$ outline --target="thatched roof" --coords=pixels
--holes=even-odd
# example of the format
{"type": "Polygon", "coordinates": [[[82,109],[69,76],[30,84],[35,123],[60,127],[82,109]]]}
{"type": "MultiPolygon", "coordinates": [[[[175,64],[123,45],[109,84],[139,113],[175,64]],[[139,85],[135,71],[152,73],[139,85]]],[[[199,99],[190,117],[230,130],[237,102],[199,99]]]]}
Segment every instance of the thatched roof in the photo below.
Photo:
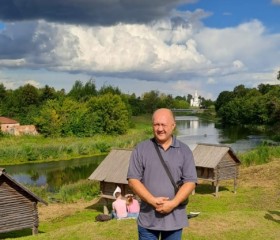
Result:
{"type": "Polygon", "coordinates": [[[30,191],[25,187],[16,181],[10,176],[7,173],[4,168],[0,168],[0,181],[1,183],[1,179],[10,181],[16,188],[25,193],[31,197],[32,200],[33,198],[35,202],[40,202],[46,205],[47,205],[47,202],[46,202],[40,198],[30,191]]]}
{"type": "Polygon", "coordinates": [[[113,149],[107,156],[99,165],[95,170],[90,176],[88,179],[92,180],[109,182],[114,183],[126,184],[128,183],[127,178],[127,173],[129,164],[129,160],[132,152],[132,150],[118,149],[113,149]]]}
{"type": "Polygon", "coordinates": [[[198,167],[215,168],[227,153],[231,156],[231,157],[237,164],[241,163],[233,151],[230,147],[225,145],[205,144],[199,143],[195,148],[193,151],[194,158],[195,164],[198,167]]]}

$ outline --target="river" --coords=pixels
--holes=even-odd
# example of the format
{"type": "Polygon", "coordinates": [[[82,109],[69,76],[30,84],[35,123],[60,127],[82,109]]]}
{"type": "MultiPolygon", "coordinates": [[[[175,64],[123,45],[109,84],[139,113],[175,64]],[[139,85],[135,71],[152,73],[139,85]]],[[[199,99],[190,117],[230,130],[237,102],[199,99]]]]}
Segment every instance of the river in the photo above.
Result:
{"type": "MultiPolygon", "coordinates": [[[[44,186],[50,191],[57,191],[63,184],[72,183],[82,179],[87,179],[105,157],[106,156],[97,156],[89,158],[82,158],[64,161],[59,161],[44,163],[39,163],[5,166],[6,172],[17,181],[23,184],[29,185],[44,186]]],[[[194,149],[197,143],[226,144],[232,148],[237,153],[246,151],[255,147],[260,144],[264,136],[262,136],[257,133],[244,128],[237,127],[224,129],[210,121],[203,120],[193,116],[176,116],[177,134],[178,139],[189,145],[192,150],[194,149]]]]}

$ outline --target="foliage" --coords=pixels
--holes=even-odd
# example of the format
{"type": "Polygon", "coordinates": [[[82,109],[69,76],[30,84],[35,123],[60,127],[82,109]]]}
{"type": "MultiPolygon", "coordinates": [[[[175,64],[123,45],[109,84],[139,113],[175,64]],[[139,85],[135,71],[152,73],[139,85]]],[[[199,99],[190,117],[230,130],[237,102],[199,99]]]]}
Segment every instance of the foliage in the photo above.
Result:
{"type": "Polygon", "coordinates": [[[85,85],[80,81],[76,80],[72,88],[68,94],[68,96],[72,98],[77,101],[86,101],[93,96],[97,96],[97,92],[95,84],[93,80],[91,78],[85,85]]]}
{"type": "Polygon", "coordinates": [[[244,85],[240,85],[234,88],[232,92],[225,91],[221,93],[218,97],[215,105],[218,117],[220,118],[223,124],[228,124],[235,125],[240,124],[244,125],[249,124],[262,125],[274,125],[280,122],[280,117],[280,86],[276,85],[273,86],[261,84],[258,89],[254,88],[253,89],[245,88],[244,85]]]}
{"type": "Polygon", "coordinates": [[[146,111],[146,113],[152,114],[150,113],[152,113],[158,108],[159,104],[159,91],[156,91],[152,90],[152,91],[145,93],[144,93],[142,98],[143,100],[143,104],[146,111]]]}
{"type": "Polygon", "coordinates": [[[60,189],[58,195],[55,197],[65,203],[74,202],[81,199],[86,200],[91,200],[99,195],[100,191],[99,186],[99,182],[92,181],[88,180],[81,180],[73,184],[71,184],[63,185],[60,189]]]}
{"type": "MultiPolygon", "coordinates": [[[[131,116],[138,116],[146,113],[150,114],[155,110],[162,107],[171,108],[190,108],[189,101],[192,96],[188,93],[188,99],[184,96],[176,96],[168,95],[155,90],[145,93],[140,97],[136,97],[135,93],[129,94],[123,94],[119,88],[111,86],[102,86],[99,92],[96,88],[94,80],[91,79],[85,83],[77,79],[68,94],[65,94],[65,89],[57,90],[47,85],[42,88],[37,88],[29,83],[14,90],[7,90],[3,84],[0,84],[0,115],[15,119],[22,125],[35,125],[40,134],[46,137],[65,137],[69,136],[86,137],[93,136],[100,133],[105,134],[124,134],[133,123],[131,121],[131,116]]],[[[207,100],[200,96],[204,107],[207,108],[213,104],[212,100],[207,100]]]]}
{"type": "Polygon", "coordinates": [[[129,129],[127,133],[119,136],[111,135],[105,135],[95,134],[94,137],[85,137],[81,138],[75,137],[60,137],[46,138],[40,135],[36,136],[19,136],[15,137],[10,135],[3,134],[0,138],[0,164],[5,165],[24,163],[32,161],[33,162],[39,162],[61,160],[65,160],[85,156],[92,156],[110,152],[110,148],[132,148],[139,142],[152,136],[150,121],[151,116],[142,116],[138,117],[134,117],[133,122],[141,122],[135,125],[134,129],[129,129]]]}
{"type": "Polygon", "coordinates": [[[122,134],[126,133],[129,127],[129,113],[124,102],[122,101],[121,97],[117,95],[113,95],[109,93],[109,94],[102,95],[97,97],[92,97],[87,103],[88,111],[87,124],[91,124],[94,125],[94,129],[93,129],[95,133],[116,134],[122,134]]]}
{"type": "Polygon", "coordinates": [[[246,166],[255,165],[259,165],[264,164],[271,161],[276,158],[280,158],[280,146],[269,146],[265,143],[263,144],[258,146],[254,149],[244,153],[238,155],[241,160],[242,164],[246,166]]]}

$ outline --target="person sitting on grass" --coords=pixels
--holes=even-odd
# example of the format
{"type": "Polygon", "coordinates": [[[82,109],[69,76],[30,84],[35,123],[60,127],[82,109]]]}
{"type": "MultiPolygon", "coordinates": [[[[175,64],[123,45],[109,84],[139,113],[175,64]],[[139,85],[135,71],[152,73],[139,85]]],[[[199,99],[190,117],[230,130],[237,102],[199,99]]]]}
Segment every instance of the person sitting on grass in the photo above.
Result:
{"type": "Polygon", "coordinates": [[[127,217],[128,213],[127,214],[127,209],[126,200],[122,198],[121,190],[118,186],[112,195],[117,199],[112,203],[112,218],[120,219],[125,218],[127,217]]]}
{"type": "Polygon", "coordinates": [[[140,206],[138,200],[136,200],[133,196],[133,194],[129,194],[125,195],[125,196],[127,200],[126,201],[127,205],[128,217],[133,218],[137,218],[139,214],[140,208],[140,206]]]}

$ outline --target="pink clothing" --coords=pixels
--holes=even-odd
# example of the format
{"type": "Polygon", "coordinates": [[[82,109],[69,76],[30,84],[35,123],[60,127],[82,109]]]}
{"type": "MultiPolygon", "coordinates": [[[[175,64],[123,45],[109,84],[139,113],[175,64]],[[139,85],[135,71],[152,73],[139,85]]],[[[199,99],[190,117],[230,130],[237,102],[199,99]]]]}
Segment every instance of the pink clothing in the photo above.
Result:
{"type": "Polygon", "coordinates": [[[140,209],[140,207],[139,203],[136,199],[132,199],[132,203],[131,204],[127,206],[128,213],[139,213],[140,209]]]}
{"type": "Polygon", "coordinates": [[[126,201],[122,199],[119,198],[115,200],[112,204],[113,210],[115,211],[118,218],[123,218],[127,217],[127,214],[126,201]]]}

